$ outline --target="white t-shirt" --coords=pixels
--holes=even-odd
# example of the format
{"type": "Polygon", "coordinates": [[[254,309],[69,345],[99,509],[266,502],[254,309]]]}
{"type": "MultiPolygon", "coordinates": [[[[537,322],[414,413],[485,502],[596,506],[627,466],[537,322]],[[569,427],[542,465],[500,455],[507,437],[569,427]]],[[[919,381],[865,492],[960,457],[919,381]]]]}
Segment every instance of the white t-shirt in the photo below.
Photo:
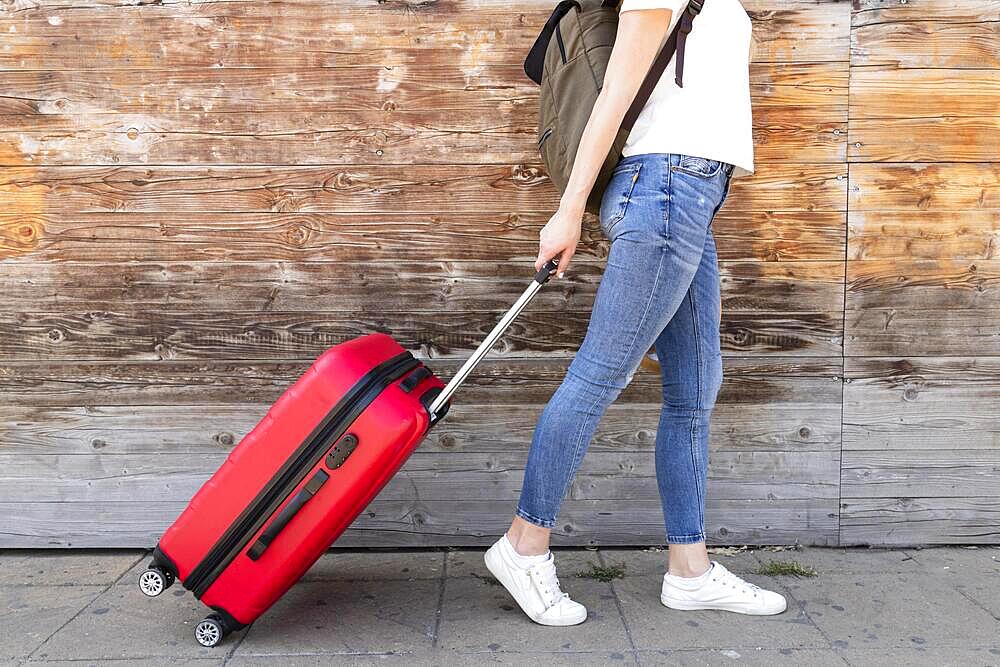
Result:
{"type": "MultiPolygon", "coordinates": [[[[754,172],[749,66],[752,22],[739,0],[705,0],[703,9],[694,21],[687,39],[682,89],[675,84],[676,54],[672,58],[637,119],[623,150],[623,156],[644,153],[680,153],[734,164],[733,178],[754,172]]],[[[673,13],[668,35],[677,23],[689,0],[622,0],[620,12],[643,9],[671,9],[673,13]]]]}

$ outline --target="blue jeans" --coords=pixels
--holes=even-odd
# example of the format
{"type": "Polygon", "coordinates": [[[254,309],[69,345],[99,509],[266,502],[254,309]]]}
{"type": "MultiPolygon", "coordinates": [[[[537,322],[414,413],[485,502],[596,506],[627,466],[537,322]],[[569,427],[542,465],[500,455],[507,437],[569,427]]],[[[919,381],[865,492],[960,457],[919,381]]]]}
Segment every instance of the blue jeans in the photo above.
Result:
{"type": "Polygon", "coordinates": [[[721,297],[716,250],[710,224],[728,195],[733,166],[727,163],[679,154],[648,153],[629,156],[621,159],[603,196],[599,223],[612,245],[598,289],[586,335],[563,380],[544,409],[534,430],[516,515],[538,526],[554,528],[557,512],[604,412],[631,380],[644,355],[653,345],[662,368],[662,404],[655,446],[655,470],[664,513],[667,543],[693,543],[705,540],[704,516],[708,453],[709,418],[723,378],[720,339],[721,297]]]}

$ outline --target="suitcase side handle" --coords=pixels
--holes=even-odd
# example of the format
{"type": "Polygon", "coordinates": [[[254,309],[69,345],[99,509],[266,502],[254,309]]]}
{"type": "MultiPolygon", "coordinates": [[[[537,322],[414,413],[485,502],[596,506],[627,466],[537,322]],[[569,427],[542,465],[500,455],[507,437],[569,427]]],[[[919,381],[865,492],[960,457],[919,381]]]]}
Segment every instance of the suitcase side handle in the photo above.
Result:
{"type": "Polygon", "coordinates": [[[438,414],[454,393],[485,356],[514,320],[527,305],[539,290],[549,279],[558,266],[558,257],[549,260],[537,274],[523,293],[514,304],[503,316],[493,329],[454,376],[434,399],[428,408],[432,423],[437,421],[438,414]]]}
{"type": "Polygon", "coordinates": [[[263,555],[267,548],[292,519],[319,490],[329,478],[329,474],[320,469],[268,526],[248,551],[247,555],[251,560],[256,561],[263,555]]]}

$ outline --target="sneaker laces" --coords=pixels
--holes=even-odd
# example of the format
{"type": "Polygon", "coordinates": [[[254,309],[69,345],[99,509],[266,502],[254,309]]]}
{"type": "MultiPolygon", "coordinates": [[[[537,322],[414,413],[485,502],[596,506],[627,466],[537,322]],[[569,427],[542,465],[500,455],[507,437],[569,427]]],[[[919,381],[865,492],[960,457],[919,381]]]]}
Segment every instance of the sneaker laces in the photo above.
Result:
{"type": "Polygon", "coordinates": [[[729,585],[734,588],[738,587],[742,587],[744,592],[751,593],[756,597],[761,588],[757,585],[743,579],[734,573],[726,569],[719,579],[723,585],[729,585]]]}
{"type": "Polygon", "coordinates": [[[568,598],[569,594],[561,591],[560,583],[556,571],[554,563],[554,558],[550,556],[547,560],[532,566],[529,570],[536,587],[540,592],[546,603],[547,607],[551,607],[564,598],[568,598]]]}

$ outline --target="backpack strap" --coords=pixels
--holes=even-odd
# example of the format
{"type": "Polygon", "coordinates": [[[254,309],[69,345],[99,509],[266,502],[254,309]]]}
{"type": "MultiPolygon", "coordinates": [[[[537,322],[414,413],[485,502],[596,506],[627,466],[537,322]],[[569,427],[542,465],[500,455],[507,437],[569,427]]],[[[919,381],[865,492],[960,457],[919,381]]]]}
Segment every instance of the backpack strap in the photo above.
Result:
{"type": "Polygon", "coordinates": [[[632,103],[626,112],[621,125],[621,130],[630,131],[652,92],[676,51],[677,57],[675,82],[679,87],[683,87],[682,82],[683,68],[687,34],[691,32],[693,20],[701,11],[706,0],[690,0],[680,19],[661,49],[644,79],[632,103]]]}
{"type": "Polygon", "coordinates": [[[524,70],[529,79],[540,85],[542,81],[545,55],[550,41],[556,27],[560,21],[572,8],[581,9],[580,3],[576,0],[561,0],[557,5],[530,50],[524,62],[524,70]]]}

